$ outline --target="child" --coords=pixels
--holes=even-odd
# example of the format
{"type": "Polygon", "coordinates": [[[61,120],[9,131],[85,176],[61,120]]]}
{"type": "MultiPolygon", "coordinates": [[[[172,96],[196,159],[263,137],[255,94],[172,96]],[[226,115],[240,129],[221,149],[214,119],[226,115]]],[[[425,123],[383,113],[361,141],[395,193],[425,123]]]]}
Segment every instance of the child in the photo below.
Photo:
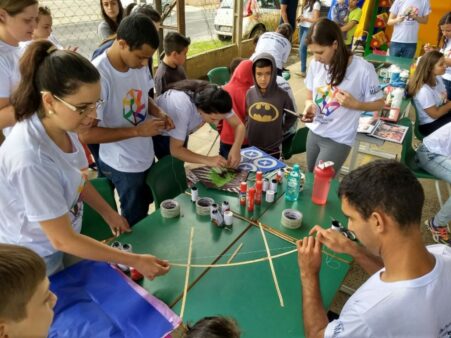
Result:
{"type": "Polygon", "coordinates": [[[46,267],[44,261],[36,253],[29,249],[21,246],[6,244],[0,244],[0,278],[1,282],[0,295],[0,337],[30,337],[43,338],[48,336],[48,331],[52,322],[54,313],[53,309],[58,298],[49,289],[49,281],[46,275],[46,267]]]}
{"type": "Polygon", "coordinates": [[[346,33],[345,43],[348,49],[350,50],[352,49],[352,45],[354,34],[357,28],[357,26],[361,18],[362,14],[362,9],[358,7],[357,8],[358,0],[349,0],[349,9],[350,11],[347,22],[344,26],[341,27],[342,32],[346,33]]]}
{"type": "Polygon", "coordinates": [[[239,329],[234,321],[228,318],[222,317],[216,316],[218,317],[206,317],[196,322],[192,327],[188,326],[185,338],[240,338],[240,333],[239,329]]]}
{"type": "Polygon", "coordinates": [[[52,17],[50,9],[46,6],[39,6],[39,13],[37,21],[37,26],[33,32],[32,38],[33,40],[40,39],[47,39],[53,43],[58,48],[62,49],[62,46],[54,36],[52,33],[52,28],[53,24],[52,17]]]}
{"type": "Polygon", "coordinates": [[[256,56],[262,53],[266,53],[271,54],[275,61],[277,75],[282,75],[283,68],[288,58],[291,51],[291,42],[292,34],[293,30],[290,25],[285,23],[278,26],[276,32],[266,32],[260,36],[256,45],[255,50],[253,54],[250,58],[253,62],[255,60],[256,56]]]}
{"type": "Polygon", "coordinates": [[[186,79],[187,77],[183,67],[184,62],[185,63],[189,45],[190,45],[190,39],[177,32],[168,32],[164,39],[164,49],[165,55],[162,61],[159,65],[155,75],[155,93],[157,97],[166,91],[169,84],[186,79]]]}
{"type": "Polygon", "coordinates": [[[450,102],[451,100],[451,12],[448,12],[440,19],[439,24],[439,32],[438,45],[442,47],[440,51],[444,54],[447,67],[446,73],[442,77],[444,83],[447,91],[447,97],[450,102]]]}
{"type": "MultiPolygon", "coordinates": [[[[418,147],[416,155],[419,166],[439,179],[451,183],[451,123],[447,123],[423,139],[423,143],[418,147]]],[[[436,215],[425,222],[427,228],[431,231],[433,239],[438,243],[446,244],[451,246],[451,238],[448,229],[448,224],[451,219],[451,198],[449,198],[436,215]]]]}
{"type": "Polygon", "coordinates": [[[348,20],[349,10],[349,8],[345,1],[346,0],[337,0],[331,11],[331,15],[332,21],[333,21],[340,27],[344,26],[348,20]]]}
{"type": "Polygon", "coordinates": [[[409,82],[408,87],[408,94],[413,97],[414,103],[419,112],[419,130],[425,137],[445,124],[451,121],[451,101],[447,101],[447,96],[446,89],[441,78],[446,70],[445,60],[443,54],[437,51],[432,51],[423,55],[419,62],[413,77],[409,82]]]}
{"type": "Polygon", "coordinates": [[[248,116],[246,128],[249,145],[257,147],[277,158],[280,156],[281,146],[284,134],[293,127],[297,120],[296,116],[286,113],[285,108],[294,112],[294,105],[287,92],[282,89],[277,85],[276,78],[276,64],[273,57],[267,53],[263,53],[256,56],[253,62],[253,75],[255,85],[249,89],[246,95],[246,109],[248,116]]]}

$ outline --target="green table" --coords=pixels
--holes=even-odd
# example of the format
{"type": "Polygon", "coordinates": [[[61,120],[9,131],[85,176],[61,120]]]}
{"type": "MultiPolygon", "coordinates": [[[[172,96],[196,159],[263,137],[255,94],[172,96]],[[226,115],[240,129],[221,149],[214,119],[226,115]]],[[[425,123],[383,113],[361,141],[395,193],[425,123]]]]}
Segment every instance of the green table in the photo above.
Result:
{"type": "MultiPolygon", "coordinates": [[[[297,260],[297,254],[293,253],[273,260],[275,270],[284,302],[284,308],[280,305],[268,261],[234,267],[212,268],[206,274],[189,292],[186,299],[184,320],[193,323],[205,316],[220,315],[229,316],[235,319],[240,327],[243,338],[279,338],[304,337],[304,329],[302,320],[301,285],[297,260]]],[[[349,265],[323,254],[323,261],[320,274],[320,284],[324,307],[329,308],[347,273],[349,265]]],[[[252,227],[245,234],[227,253],[220,261],[224,263],[240,242],[244,243],[239,253],[233,261],[249,260],[266,256],[264,243],[260,231],[257,227],[252,227]]],[[[268,244],[272,251],[272,255],[289,251],[295,246],[271,234],[266,233],[268,244]]],[[[175,312],[180,313],[181,300],[174,307],[175,312]]]]}
{"type": "Polygon", "coordinates": [[[374,54],[370,54],[366,56],[365,55],[365,60],[374,64],[375,63],[380,63],[393,64],[403,69],[409,70],[411,65],[414,61],[413,59],[407,58],[390,56],[386,56],[374,54]]]}

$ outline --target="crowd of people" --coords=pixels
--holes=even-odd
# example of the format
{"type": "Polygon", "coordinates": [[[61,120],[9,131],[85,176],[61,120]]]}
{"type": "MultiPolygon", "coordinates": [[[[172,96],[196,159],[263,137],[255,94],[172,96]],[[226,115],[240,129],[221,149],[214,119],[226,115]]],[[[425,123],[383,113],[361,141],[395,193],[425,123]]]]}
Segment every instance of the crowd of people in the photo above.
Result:
{"type": "MultiPolygon", "coordinates": [[[[301,121],[309,128],[307,139],[307,171],[312,172],[320,161],[333,161],[335,172],[339,172],[353,145],[361,112],[381,110],[385,103],[374,66],[351,51],[354,32],[362,14],[357,0],[337,0],[331,9],[331,19],[320,18],[320,1],[306,0],[299,14],[291,1],[281,1],[281,22],[276,30],[260,36],[250,59],[236,59],[229,83],[222,87],[202,80],[189,79],[183,67],[192,40],[178,33],[168,32],[163,40],[164,53],[155,72],[152,67],[154,54],[159,45],[160,14],[150,5],[131,5],[124,8],[119,0],[99,0],[103,20],[97,28],[102,42],[90,61],[76,52],[76,47],[62,46],[53,34],[51,10],[34,0],[0,0],[0,126],[6,138],[0,149],[0,337],[20,337],[29,332],[44,337],[52,320],[56,297],[49,289],[48,276],[64,269],[63,256],[69,254],[87,259],[133,266],[147,278],[153,279],[169,272],[170,262],[148,254],[136,254],[114,249],[80,233],[84,203],[89,205],[102,216],[115,236],[128,231],[147,215],[153,196],[145,180],[156,161],[170,155],[183,161],[215,167],[236,168],[240,163],[240,148],[254,145],[279,159],[283,141],[295,133],[301,121]],[[306,100],[299,116],[290,85],[282,76],[292,45],[292,35],[297,22],[299,26],[300,75],[305,78],[306,100]],[[220,154],[207,156],[188,148],[189,136],[206,123],[220,126],[220,154]],[[120,199],[121,213],[114,211],[89,182],[87,175],[89,153],[86,146],[90,149],[99,173],[114,185],[120,199]],[[307,65],[307,50],[313,55],[307,65]]],[[[426,225],[439,245],[425,247],[420,230],[424,193],[417,179],[406,167],[395,161],[374,161],[353,171],[342,180],[339,191],[343,213],[349,218],[348,227],[360,241],[355,243],[335,231],[315,226],[308,237],[298,241],[298,260],[302,285],[303,321],[307,337],[333,337],[408,336],[413,332],[420,337],[439,336],[450,330],[451,242],[447,226],[451,216],[451,197],[426,225]],[[338,319],[330,322],[322,305],[319,280],[322,244],[339,253],[349,254],[372,276],[347,302],[338,319]]],[[[417,152],[418,165],[437,177],[451,183],[451,15],[449,11],[438,23],[439,39],[436,49],[428,44],[407,89],[419,113],[419,130],[425,137],[417,152]]],[[[428,0],[394,0],[387,24],[395,25],[389,55],[412,57],[417,47],[419,25],[427,23],[431,10],[428,0]]],[[[239,330],[232,320],[220,317],[208,317],[188,329],[186,337],[239,337],[239,330]]]]}

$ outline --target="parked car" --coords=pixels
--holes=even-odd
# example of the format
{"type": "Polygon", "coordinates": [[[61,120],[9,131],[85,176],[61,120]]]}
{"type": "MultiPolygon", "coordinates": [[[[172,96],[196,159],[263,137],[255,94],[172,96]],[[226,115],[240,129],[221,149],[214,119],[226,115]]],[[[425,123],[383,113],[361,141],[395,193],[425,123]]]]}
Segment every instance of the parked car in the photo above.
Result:
{"type": "MultiPolygon", "coordinates": [[[[129,4],[134,2],[138,4],[145,3],[154,6],[154,0],[121,0],[121,2],[124,8],[129,4]]],[[[162,6],[162,13],[163,13],[168,9],[171,4],[172,0],[161,0],[162,6]]]]}
{"type": "MultiPolygon", "coordinates": [[[[250,38],[263,33],[268,29],[267,25],[271,22],[277,22],[280,15],[280,5],[279,0],[245,0],[243,7],[243,38],[250,38]]],[[[217,10],[214,21],[214,25],[215,33],[220,41],[231,39],[233,30],[233,10],[234,0],[223,0],[217,10]]]]}

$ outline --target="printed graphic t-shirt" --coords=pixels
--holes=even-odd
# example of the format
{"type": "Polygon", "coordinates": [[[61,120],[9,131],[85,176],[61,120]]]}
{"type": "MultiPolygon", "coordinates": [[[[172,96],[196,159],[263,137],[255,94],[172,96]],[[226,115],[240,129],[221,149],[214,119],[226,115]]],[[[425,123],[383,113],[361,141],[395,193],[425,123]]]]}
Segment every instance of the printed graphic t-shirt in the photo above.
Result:
{"type": "Polygon", "coordinates": [[[401,22],[394,25],[391,41],[402,43],[417,43],[418,37],[419,23],[415,20],[412,19],[407,16],[410,13],[414,13],[418,16],[422,17],[428,15],[431,11],[430,4],[429,0],[395,0],[393,4],[390,9],[390,13],[392,13],[398,16],[406,16],[406,18],[401,22]]]}
{"type": "Polygon", "coordinates": [[[320,136],[331,139],[336,142],[350,146],[354,143],[358,125],[359,118],[362,111],[342,107],[335,98],[336,94],[341,90],[348,92],[357,100],[363,102],[372,102],[382,98],[383,94],[379,86],[379,81],[373,65],[358,56],[353,56],[351,62],[348,66],[344,79],[336,88],[328,84],[329,78],[325,65],[315,60],[312,60],[308,69],[305,82],[307,89],[312,90],[313,102],[316,106],[316,115],[313,122],[306,125],[311,131],[320,136]]]}
{"type": "MultiPolygon", "coordinates": [[[[107,53],[105,52],[92,61],[101,74],[101,98],[105,101],[105,105],[101,109],[97,111],[97,117],[100,121],[98,126],[108,128],[131,128],[135,127],[146,120],[151,118],[148,113],[148,93],[153,83],[148,67],[144,67],[139,69],[130,69],[126,72],[120,72],[114,69],[107,57],[107,53]]],[[[125,140],[100,144],[99,156],[102,161],[114,169],[123,172],[142,172],[148,169],[151,165],[154,159],[154,151],[152,137],[133,137],[125,140]]]]}
{"type": "Polygon", "coordinates": [[[257,56],[262,53],[267,53],[273,56],[275,60],[276,66],[278,69],[282,69],[288,58],[291,51],[291,43],[282,34],[275,32],[268,32],[261,35],[256,46],[255,51],[250,58],[253,62],[257,56]]]}
{"type": "Polygon", "coordinates": [[[326,328],[324,338],[385,337],[401,338],[420,337],[448,337],[451,329],[451,290],[449,286],[451,282],[451,248],[441,244],[428,246],[428,251],[435,257],[435,265],[432,271],[423,276],[415,279],[396,282],[384,282],[380,277],[382,269],[370,277],[351,297],[344,306],[338,319],[330,322],[326,328]]]}
{"type": "Polygon", "coordinates": [[[39,222],[54,219],[69,213],[74,231],[80,232],[81,227],[83,203],[80,199],[80,195],[85,183],[85,176],[82,171],[87,169],[88,164],[82,147],[75,133],[68,133],[73,146],[73,153],[65,153],[50,139],[36,113],[32,118],[16,123],[7,139],[0,148],[0,203],[2,207],[0,211],[0,242],[25,246],[31,249],[43,257],[53,254],[57,251],[52,245],[40,226],[39,222]]]}
{"type": "Polygon", "coordinates": [[[447,92],[441,77],[436,77],[436,86],[432,87],[426,84],[422,86],[414,98],[414,102],[416,106],[419,111],[419,121],[421,125],[433,122],[436,120],[426,113],[425,109],[430,108],[434,106],[439,107],[447,102],[447,92]]]}

